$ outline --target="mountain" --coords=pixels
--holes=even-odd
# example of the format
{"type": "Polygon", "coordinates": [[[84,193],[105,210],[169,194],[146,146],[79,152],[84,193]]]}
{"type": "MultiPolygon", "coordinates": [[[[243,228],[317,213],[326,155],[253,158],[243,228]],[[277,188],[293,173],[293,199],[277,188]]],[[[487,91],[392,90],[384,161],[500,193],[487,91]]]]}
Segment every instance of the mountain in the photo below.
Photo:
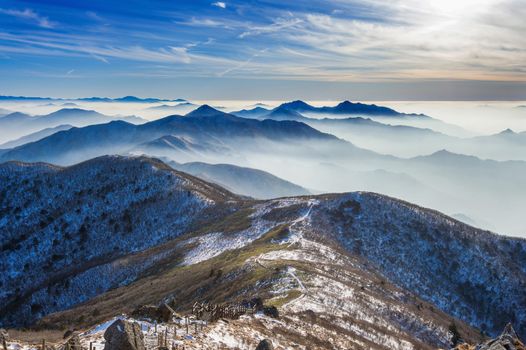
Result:
{"type": "Polygon", "coordinates": [[[159,139],[166,136],[184,138],[185,142],[195,145],[213,155],[221,154],[230,149],[235,155],[243,156],[238,152],[261,149],[269,151],[273,148],[289,144],[293,152],[305,150],[298,143],[310,142],[313,153],[318,152],[315,148],[317,143],[321,142],[327,145],[335,145],[348,154],[357,153],[369,154],[369,152],[360,150],[334,136],[322,133],[304,124],[293,121],[278,121],[268,120],[262,121],[239,118],[204,105],[183,117],[175,115],[136,126],[125,122],[115,122],[73,129],[53,135],[33,143],[8,150],[0,156],[0,160],[46,161],[59,164],[68,164],[109,153],[120,153],[130,151],[142,153],[153,145],[157,148],[164,145],[167,151],[173,151],[180,148],[174,146],[182,143],[164,142],[171,139],[159,139]]]}
{"type": "Polygon", "coordinates": [[[391,154],[402,157],[411,157],[433,153],[446,148],[449,152],[475,156],[480,158],[505,161],[510,160],[521,160],[526,161],[526,132],[517,133],[508,129],[497,134],[464,138],[455,137],[434,131],[430,129],[424,129],[410,126],[385,124],[369,119],[356,117],[341,119],[315,119],[311,118],[301,120],[307,124],[323,132],[329,133],[353,142],[357,146],[385,154],[391,154]]]}
{"type": "Polygon", "coordinates": [[[270,110],[263,107],[258,106],[251,109],[245,109],[237,111],[231,112],[233,115],[245,118],[253,118],[257,119],[266,115],[271,112],[270,111],[270,110]]]}
{"type": "Polygon", "coordinates": [[[464,139],[448,149],[454,152],[467,154],[489,159],[500,160],[526,160],[526,132],[515,132],[510,129],[506,129],[499,133],[491,135],[479,136],[467,139],[464,139]]]}
{"type": "MultiPolygon", "coordinates": [[[[289,109],[290,104],[285,104],[271,111],[265,111],[257,110],[232,112],[237,116],[248,118],[300,121],[320,131],[331,134],[351,142],[357,146],[383,154],[389,154],[400,157],[412,157],[429,154],[445,149],[455,153],[471,155],[486,159],[501,160],[526,160],[526,132],[518,133],[508,129],[498,134],[472,137],[457,137],[435,131],[431,128],[427,128],[405,125],[390,124],[389,120],[385,118],[380,122],[372,117],[365,118],[357,116],[342,118],[308,118],[296,111],[289,109]]],[[[293,105],[300,106],[304,103],[291,103],[293,105]]],[[[317,109],[311,106],[310,110],[317,109]]]]}
{"type": "Polygon", "coordinates": [[[168,99],[148,98],[141,98],[133,96],[126,96],[118,98],[98,97],[75,98],[73,99],[56,98],[48,97],[38,97],[16,96],[4,96],[0,95],[0,101],[29,101],[33,100],[37,101],[44,100],[67,101],[73,101],[96,102],[120,102],[143,103],[173,102],[187,102],[183,99],[176,99],[172,100],[168,99]]]}
{"type": "MultiPolygon", "coordinates": [[[[455,125],[449,124],[422,114],[408,114],[398,112],[390,108],[373,104],[354,103],[349,101],[344,101],[335,106],[331,106],[317,107],[310,105],[303,101],[295,101],[284,103],[265,115],[260,115],[256,113],[244,112],[233,112],[233,114],[240,113],[239,115],[245,117],[256,117],[260,119],[269,118],[273,117],[272,112],[279,110],[281,113],[276,114],[280,119],[284,119],[283,116],[285,111],[296,112],[302,116],[314,119],[351,117],[366,117],[386,124],[411,126],[421,128],[426,128],[443,133],[462,137],[471,136],[467,131],[455,125]]],[[[299,115],[293,114],[293,120],[298,119],[299,115]]]]}
{"type": "Polygon", "coordinates": [[[363,148],[369,149],[382,154],[391,154],[400,157],[411,157],[433,153],[444,148],[449,148],[462,140],[457,138],[441,133],[432,130],[402,125],[391,125],[378,122],[368,118],[355,117],[351,118],[332,119],[328,118],[318,119],[310,118],[304,122],[313,127],[323,132],[329,133],[352,142],[356,145],[363,148]]]}
{"type": "Polygon", "coordinates": [[[216,116],[227,115],[227,113],[221,111],[210,106],[206,104],[203,105],[190,112],[186,114],[187,117],[191,117],[195,116],[202,117],[216,116]]]}
{"type": "MultiPolygon", "coordinates": [[[[409,115],[398,112],[388,107],[378,106],[374,104],[369,104],[355,103],[348,101],[344,101],[333,107],[326,106],[322,107],[315,107],[301,100],[294,101],[281,104],[281,105],[275,109],[284,109],[301,113],[306,113],[310,112],[315,113],[336,114],[351,115],[383,116],[396,116],[409,115]]],[[[429,117],[422,115],[410,114],[410,116],[419,116],[429,118],[429,117]]]]}
{"type": "Polygon", "coordinates": [[[34,142],[60,131],[67,130],[71,129],[74,126],[66,124],[50,128],[47,128],[36,132],[22,137],[18,139],[4,143],[5,144],[0,144],[0,149],[7,149],[17,147],[29,143],[34,142]]]}
{"type": "Polygon", "coordinates": [[[248,196],[258,199],[266,199],[290,196],[297,196],[310,194],[308,190],[292,183],[277,177],[267,172],[251,168],[235,166],[230,164],[210,164],[199,162],[193,162],[180,164],[172,161],[165,162],[174,169],[188,173],[202,179],[219,185],[233,192],[241,195],[248,196]]]}
{"type": "Polygon", "coordinates": [[[137,103],[149,103],[170,102],[186,102],[186,100],[180,99],[171,100],[169,99],[147,98],[141,98],[134,96],[126,96],[118,98],[96,97],[81,98],[73,99],[78,101],[93,102],[114,102],[137,103]]]}
{"type": "Polygon", "coordinates": [[[8,115],[4,117],[0,118],[0,141],[6,141],[15,139],[45,129],[67,124],[79,127],[94,124],[107,123],[113,120],[124,120],[133,123],[141,123],[146,121],[136,116],[107,116],[92,110],[87,110],[75,108],[64,108],[47,115],[37,116],[30,116],[26,114],[17,112],[8,115]]]}
{"type": "Polygon", "coordinates": [[[170,113],[179,112],[183,111],[187,109],[196,106],[193,104],[188,102],[184,102],[176,105],[169,105],[163,104],[158,106],[148,107],[147,110],[161,111],[170,113]]]}
{"type": "MultiPolygon", "coordinates": [[[[18,96],[10,96],[0,95],[0,101],[17,101],[36,100],[50,100],[55,98],[42,97],[38,97],[18,96]]],[[[62,99],[57,99],[60,100],[62,99]]]]}
{"type": "Polygon", "coordinates": [[[298,112],[315,112],[319,111],[319,108],[317,107],[312,106],[303,101],[299,100],[298,100],[293,101],[284,103],[274,109],[285,109],[298,112]]]}
{"type": "MultiPolygon", "coordinates": [[[[261,120],[241,118],[205,106],[185,116],[170,116],[140,125],[119,122],[72,129],[60,132],[35,142],[3,151],[0,155],[0,161],[16,160],[25,161],[44,161],[62,165],[67,165],[106,154],[125,154],[165,157],[181,163],[196,162],[229,164],[262,170],[306,188],[327,192],[343,192],[360,190],[377,191],[451,214],[461,213],[474,218],[483,218],[488,224],[485,228],[509,234],[523,235],[526,229],[520,215],[526,183],[526,162],[498,162],[466,157],[449,152],[408,159],[402,159],[369,151],[296,121],[261,120]]],[[[431,131],[415,130],[420,133],[428,133],[432,137],[441,137],[431,131]]],[[[371,124],[366,119],[359,123],[371,124]]]]}
{"type": "Polygon", "coordinates": [[[276,108],[267,114],[260,117],[264,119],[283,120],[292,120],[304,122],[310,121],[310,118],[307,118],[300,114],[298,111],[294,110],[281,106],[276,108]]]}
{"type": "Polygon", "coordinates": [[[13,113],[12,111],[2,108],[0,108],[0,117],[3,116],[13,113]]]}
{"type": "Polygon", "coordinates": [[[133,158],[111,156],[98,158],[66,168],[40,163],[32,164],[11,162],[0,165],[0,204],[2,215],[0,229],[4,234],[0,256],[0,324],[4,326],[38,323],[40,329],[89,328],[124,313],[131,317],[132,311],[141,306],[169,302],[179,313],[189,314],[195,301],[216,303],[237,302],[260,296],[265,304],[277,306],[279,321],[266,314],[210,324],[195,341],[212,344],[230,339],[238,344],[257,344],[263,335],[287,347],[293,344],[380,349],[405,347],[423,349],[447,348],[451,345],[450,327],[454,324],[461,337],[472,344],[480,341],[480,330],[495,336],[512,319],[519,335],[526,335],[526,241],[497,235],[471,227],[435,211],[382,195],[364,192],[286,198],[263,201],[250,200],[171,168],[157,160],[143,157],[133,158]]]}

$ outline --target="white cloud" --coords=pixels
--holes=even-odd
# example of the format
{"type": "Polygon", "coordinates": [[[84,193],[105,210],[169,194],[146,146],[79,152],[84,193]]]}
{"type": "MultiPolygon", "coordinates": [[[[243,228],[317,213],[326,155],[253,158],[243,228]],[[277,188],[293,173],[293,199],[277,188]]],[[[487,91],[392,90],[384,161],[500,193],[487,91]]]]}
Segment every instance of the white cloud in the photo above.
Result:
{"type": "Polygon", "coordinates": [[[245,67],[255,59],[267,51],[268,51],[268,47],[264,49],[259,51],[252,55],[251,57],[244,61],[240,62],[233,67],[227,69],[217,74],[217,76],[221,77],[234,71],[242,68],[245,67]]]}
{"type": "Polygon", "coordinates": [[[104,57],[96,55],[97,54],[90,53],[91,56],[95,59],[99,61],[104,63],[109,64],[109,60],[104,57]]]}
{"type": "Polygon", "coordinates": [[[264,26],[249,26],[248,30],[247,30],[239,35],[240,38],[244,38],[248,36],[264,34],[272,33],[280,31],[287,28],[293,27],[303,22],[303,20],[296,18],[278,18],[271,24],[264,26]]]}
{"type": "Polygon", "coordinates": [[[225,2],[221,2],[220,1],[212,3],[212,5],[220,8],[225,9],[227,6],[225,2]]]}
{"type": "Polygon", "coordinates": [[[45,28],[53,28],[57,25],[55,23],[50,21],[47,17],[42,16],[30,9],[19,10],[13,9],[8,9],[0,8],[0,13],[3,14],[23,19],[30,20],[36,22],[38,26],[45,28]]]}

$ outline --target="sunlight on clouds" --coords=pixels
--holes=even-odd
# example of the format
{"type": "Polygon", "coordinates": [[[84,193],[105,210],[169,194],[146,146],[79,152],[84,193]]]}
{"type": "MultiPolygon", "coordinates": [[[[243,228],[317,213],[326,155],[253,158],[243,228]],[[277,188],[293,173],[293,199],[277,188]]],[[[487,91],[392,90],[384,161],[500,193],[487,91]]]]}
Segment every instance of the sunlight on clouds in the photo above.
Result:
{"type": "Polygon", "coordinates": [[[61,17],[47,8],[19,10],[0,8],[0,16],[11,16],[14,22],[35,22],[42,28],[2,29],[0,39],[3,54],[23,55],[28,59],[36,60],[40,57],[58,57],[62,59],[85,58],[86,62],[117,63],[120,70],[104,74],[152,77],[224,77],[251,79],[279,79],[297,81],[368,82],[461,80],[526,81],[526,41],[526,7],[521,0],[450,0],[432,1],[410,0],[327,0],[326,6],[320,7],[291,3],[283,4],[271,0],[251,6],[241,3],[212,2],[199,5],[192,11],[177,11],[169,4],[164,4],[153,17],[144,18],[131,13],[129,20],[123,21],[108,12],[83,8],[72,23],[66,23],[69,15],[61,17]],[[51,28],[55,25],[42,12],[60,21],[60,28],[51,28]],[[75,21],[86,20],[80,31],[75,21]]]}

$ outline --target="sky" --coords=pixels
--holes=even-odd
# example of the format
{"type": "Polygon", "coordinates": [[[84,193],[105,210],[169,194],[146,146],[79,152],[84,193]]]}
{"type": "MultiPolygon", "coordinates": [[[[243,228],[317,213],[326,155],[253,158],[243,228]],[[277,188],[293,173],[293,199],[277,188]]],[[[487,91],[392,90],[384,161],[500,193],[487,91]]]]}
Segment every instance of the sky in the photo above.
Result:
{"type": "Polygon", "coordinates": [[[0,0],[0,95],[50,96],[55,97],[117,96],[130,95],[162,98],[280,100],[292,99],[411,100],[526,100],[526,0],[378,0],[214,1],[136,0],[46,1],[0,0]]]}

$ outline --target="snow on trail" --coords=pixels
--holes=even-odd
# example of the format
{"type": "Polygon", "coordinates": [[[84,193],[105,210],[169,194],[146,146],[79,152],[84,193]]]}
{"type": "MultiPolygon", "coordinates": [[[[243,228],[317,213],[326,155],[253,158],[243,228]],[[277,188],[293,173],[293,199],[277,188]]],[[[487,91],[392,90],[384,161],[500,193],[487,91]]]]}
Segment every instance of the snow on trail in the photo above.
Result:
{"type": "Polygon", "coordinates": [[[300,230],[296,230],[296,226],[310,219],[310,214],[312,209],[317,202],[317,201],[313,200],[309,200],[309,205],[308,209],[305,214],[299,217],[290,223],[289,227],[290,233],[290,237],[288,242],[290,242],[288,246],[289,247],[298,242],[303,238],[303,232],[300,230]]]}
{"type": "Polygon", "coordinates": [[[296,280],[300,287],[304,292],[305,292],[309,291],[307,289],[302,282],[297,276],[295,273],[296,269],[293,267],[288,266],[287,272],[292,278],[296,280]]]}

